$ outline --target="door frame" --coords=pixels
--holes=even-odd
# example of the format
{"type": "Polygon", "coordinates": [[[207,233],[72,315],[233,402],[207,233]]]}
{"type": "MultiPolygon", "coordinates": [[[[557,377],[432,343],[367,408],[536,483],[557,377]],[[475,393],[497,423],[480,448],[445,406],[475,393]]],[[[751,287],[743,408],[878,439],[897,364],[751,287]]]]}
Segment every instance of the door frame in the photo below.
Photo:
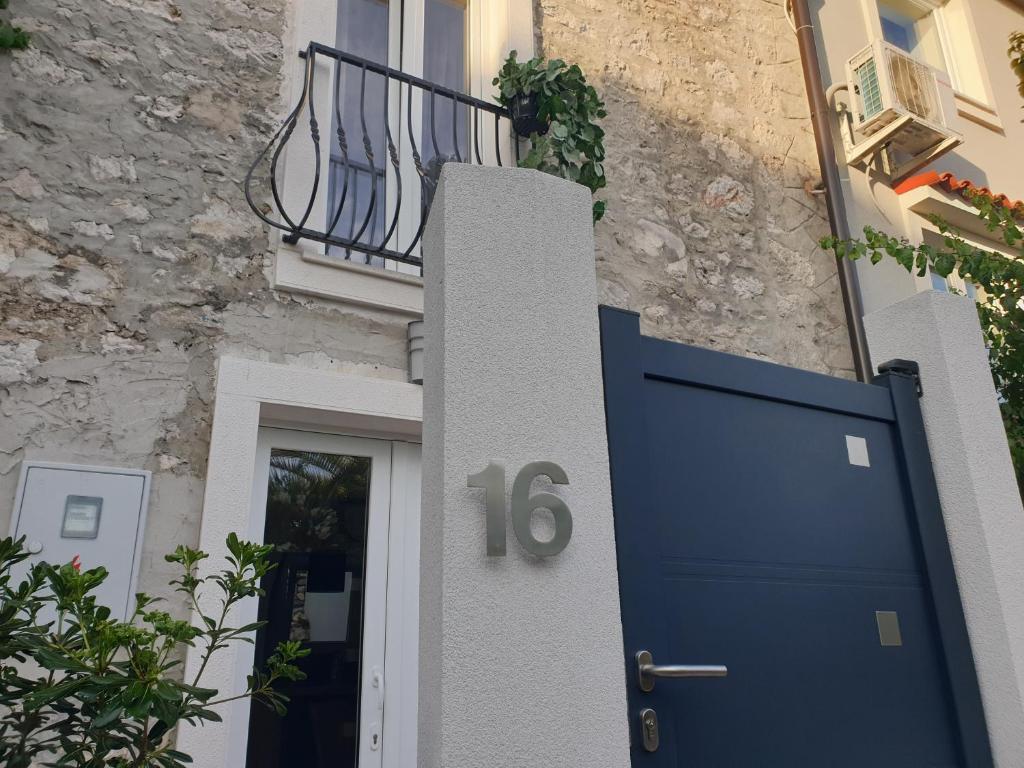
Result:
{"type": "MultiPolygon", "coordinates": [[[[376,569],[364,571],[362,638],[361,643],[359,749],[358,768],[399,768],[416,764],[417,739],[419,636],[419,586],[421,447],[419,443],[284,426],[260,426],[257,444],[248,540],[262,543],[265,529],[270,450],[277,447],[371,457],[370,502],[366,552],[368,565],[375,551],[384,558],[376,569]],[[379,751],[368,748],[368,736],[375,721],[382,736],[379,751]]],[[[246,755],[251,701],[242,698],[234,703],[236,721],[234,754],[246,755]]],[[[254,664],[254,647],[246,644],[236,656],[235,685],[242,687],[254,664]]],[[[244,601],[237,621],[242,625],[257,621],[258,600],[244,601]]]]}
{"type": "MultiPolygon", "coordinates": [[[[249,531],[257,439],[261,425],[392,440],[395,452],[418,451],[422,427],[422,387],[405,382],[222,356],[218,362],[214,410],[199,545],[214,565],[228,555],[224,540],[231,531],[249,531]]],[[[386,663],[392,663],[392,653],[398,651],[406,684],[396,696],[385,696],[385,730],[401,736],[398,745],[385,739],[383,754],[384,768],[400,768],[416,764],[416,738],[418,613],[410,617],[400,645],[394,638],[387,641],[386,663]]],[[[203,768],[237,768],[243,759],[249,720],[228,704],[216,708],[225,721],[215,728],[181,723],[177,741],[180,750],[202,758],[203,768]]],[[[226,695],[240,694],[245,682],[235,675],[240,644],[223,649],[204,675],[204,683],[226,695]]],[[[393,499],[403,498],[418,532],[420,495],[406,488],[392,489],[393,499]]],[[[401,592],[389,582],[389,601],[401,605],[418,598],[418,586],[405,583],[401,592]],[[390,597],[401,593],[401,601],[390,597]]],[[[194,677],[201,662],[201,648],[189,648],[185,656],[185,675],[194,677]]],[[[419,556],[419,536],[407,535],[399,547],[392,536],[391,548],[419,556]]],[[[390,694],[401,681],[392,673],[386,691],[390,694]]],[[[405,573],[418,579],[418,568],[406,565],[405,573]]]]}
{"type": "MultiPolygon", "coordinates": [[[[647,483],[647,442],[643,406],[643,383],[647,378],[734,393],[893,423],[903,462],[902,472],[914,527],[923,556],[923,576],[930,591],[962,752],[968,768],[992,768],[993,760],[974,660],[919,405],[919,380],[915,375],[893,368],[865,384],[640,335],[639,314],[602,305],[599,310],[607,424],[617,551],[643,551],[643,531],[628,520],[634,500],[643,498],[647,483]]],[[[653,584],[653,564],[647,560],[619,569],[620,595],[629,697],[630,730],[637,744],[635,664],[630,637],[645,625],[638,609],[627,597],[637,580],[653,584]]]]}

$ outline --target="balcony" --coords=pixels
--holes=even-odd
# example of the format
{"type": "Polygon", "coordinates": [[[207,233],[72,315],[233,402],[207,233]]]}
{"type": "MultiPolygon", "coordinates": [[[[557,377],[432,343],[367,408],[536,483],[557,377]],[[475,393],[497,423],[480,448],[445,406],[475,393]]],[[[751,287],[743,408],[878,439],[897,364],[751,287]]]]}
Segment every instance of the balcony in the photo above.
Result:
{"type": "Polygon", "coordinates": [[[299,100],[246,175],[245,192],[248,203],[263,222],[281,231],[285,243],[311,242],[323,256],[410,272],[422,269],[421,239],[442,166],[449,161],[501,166],[519,162],[519,141],[514,138],[509,112],[502,107],[366,59],[313,42],[304,51],[303,81],[299,100]]]}

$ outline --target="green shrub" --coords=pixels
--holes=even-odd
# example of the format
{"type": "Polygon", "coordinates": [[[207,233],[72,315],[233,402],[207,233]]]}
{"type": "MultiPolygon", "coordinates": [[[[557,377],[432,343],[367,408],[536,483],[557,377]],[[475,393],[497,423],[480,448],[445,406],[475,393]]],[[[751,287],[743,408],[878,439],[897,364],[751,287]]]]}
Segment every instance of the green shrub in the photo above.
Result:
{"type": "MultiPolygon", "coordinates": [[[[16,49],[24,49],[28,47],[30,39],[28,33],[18,27],[13,26],[5,20],[0,20],[0,51],[16,49]]],[[[0,11],[8,8],[8,0],[0,0],[0,11]]]]}
{"type": "Polygon", "coordinates": [[[221,721],[213,707],[238,698],[249,697],[283,713],[286,701],[273,687],[278,680],[297,680],[305,676],[293,663],[309,653],[296,642],[281,643],[262,670],[254,670],[243,693],[219,699],[217,690],[200,686],[211,658],[220,650],[237,642],[249,642],[259,623],[235,628],[229,624],[231,611],[240,601],[261,595],[260,580],[273,567],[268,560],[270,547],[241,541],[232,533],[227,540],[228,556],[225,568],[205,577],[197,574],[206,553],[180,546],[164,559],[181,567],[181,576],[171,583],[194,610],[199,622],[179,621],[157,607],[157,599],[137,594],[134,613],[127,622],[112,617],[110,609],[98,603],[94,593],[109,575],[103,567],[83,570],[78,561],[58,566],[42,563],[31,566],[23,578],[14,579],[15,568],[29,558],[21,540],[0,539],[0,764],[8,768],[27,768],[31,765],[76,766],[87,768],[175,768],[191,763],[191,757],[172,748],[170,735],[181,721],[197,724],[221,721]],[[187,647],[201,648],[199,672],[185,682],[180,662],[187,647]],[[211,616],[203,610],[209,604],[218,606],[211,616]]]}

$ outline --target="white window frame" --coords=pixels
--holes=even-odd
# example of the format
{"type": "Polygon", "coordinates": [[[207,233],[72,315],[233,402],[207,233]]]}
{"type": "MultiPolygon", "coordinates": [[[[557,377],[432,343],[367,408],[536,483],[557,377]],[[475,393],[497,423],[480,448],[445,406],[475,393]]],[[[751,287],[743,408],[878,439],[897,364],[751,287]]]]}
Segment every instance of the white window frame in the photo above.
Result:
{"type": "MultiPolygon", "coordinates": [[[[985,64],[980,54],[979,41],[973,27],[973,21],[970,17],[970,3],[965,1],[963,10],[968,19],[967,28],[959,30],[955,37],[947,13],[948,0],[905,0],[911,5],[922,11],[922,15],[931,14],[934,22],[942,57],[956,103],[957,111],[963,117],[995,130],[1002,130],[1002,124],[993,106],[995,102],[991,84],[985,70],[985,64]],[[955,51],[968,46],[972,54],[976,57],[981,76],[981,86],[984,92],[979,96],[966,93],[963,78],[955,51]]],[[[880,5],[885,0],[861,0],[866,24],[872,39],[883,40],[880,5]]]]}
{"type": "MultiPolygon", "coordinates": [[[[229,532],[248,532],[260,541],[263,533],[253,515],[263,518],[266,510],[255,512],[253,502],[261,427],[277,427],[388,440],[392,443],[391,524],[389,528],[384,715],[383,768],[405,768],[416,763],[416,717],[418,678],[419,506],[419,445],[422,421],[422,387],[406,383],[222,356],[219,363],[199,548],[211,555],[208,562],[219,563],[227,554],[224,542],[229,532]]],[[[228,704],[216,708],[224,721],[213,727],[179,725],[178,748],[198,758],[203,768],[238,768],[244,764],[248,730],[248,708],[228,704]]],[[[204,684],[230,696],[245,690],[245,669],[251,669],[252,649],[242,644],[223,649],[204,675],[204,684]]],[[[185,662],[186,678],[197,673],[202,649],[188,649],[185,662]]],[[[254,598],[247,610],[257,609],[254,598]]]]}
{"type": "MultiPolygon", "coordinates": [[[[278,232],[271,278],[273,288],[394,312],[414,318],[422,317],[422,281],[414,267],[389,261],[384,269],[328,257],[323,244],[301,240],[295,246],[283,242],[278,232]]],[[[490,101],[494,91],[491,81],[510,50],[518,50],[520,60],[534,56],[533,0],[509,0],[500,4],[486,0],[467,0],[468,30],[469,95],[490,101]]],[[[293,0],[292,30],[285,35],[286,67],[282,96],[286,106],[293,106],[301,96],[305,64],[297,55],[312,39],[335,47],[337,0],[293,0]]],[[[424,10],[424,0],[407,0],[403,3],[393,2],[389,19],[391,40],[404,33],[407,62],[400,61],[401,53],[394,45],[389,52],[389,65],[416,76],[422,74],[424,10]]],[[[282,197],[286,200],[303,200],[307,192],[314,153],[309,141],[293,141],[285,154],[282,197]]],[[[329,153],[321,153],[321,183],[310,221],[326,221],[329,153]]],[[[418,205],[404,204],[399,228],[403,234],[418,227],[418,205]]],[[[317,115],[330,115],[330,94],[327,88],[317,87],[317,115]]],[[[399,148],[402,168],[412,167],[411,148],[404,139],[399,148]]],[[[394,179],[389,179],[388,200],[394,200],[394,179]]],[[[329,74],[323,62],[319,81],[321,86],[329,74]]],[[[301,120],[295,134],[307,129],[301,120]]],[[[503,157],[511,157],[511,150],[503,147],[503,157]]]]}
{"type": "MultiPolygon", "coordinates": [[[[940,51],[946,70],[950,77],[954,89],[958,88],[958,78],[956,67],[955,57],[950,55],[951,47],[951,39],[943,10],[947,0],[904,0],[910,5],[921,11],[920,19],[927,15],[931,15],[934,22],[939,41],[940,51]]],[[[880,7],[886,0],[869,0],[870,9],[868,22],[878,40],[884,39],[882,28],[882,16],[880,7]]],[[[918,19],[910,19],[916,22],[918,19]]]]}
{"type": "MultiPolygon", "coordinates": [[[[939,245],[943,235],[927,216],[937,213],[947,220],[956,220],[959,214],[965,213],[975,220],[975,212],[964,202],[949,199],[931,187],[921,187],[905,196],[900,205],[904,230],[909,233],[909,241],[916,246],[931,241],[931,245],[939,245]],[[939,209],[927,203],[938,203],[939,209]]],[[[977,301],[981,295],[981,289],[976,285],[969,285],[955,269],[945,280],[946,292],[959,292],[977,301]]],[[[1004,253],[1000,243],[975,233],[961,230],[960,237],[974,247],[1004,253]]],[[[939,276],[929,267],[925,276],[919,276],[915,270],[907,273],[916,292],[939,289],[933,284],[933,277],[939,276]]],[[[1006,252],[1006,258],[1013,258],[1012,254],[1006,252]]]]}

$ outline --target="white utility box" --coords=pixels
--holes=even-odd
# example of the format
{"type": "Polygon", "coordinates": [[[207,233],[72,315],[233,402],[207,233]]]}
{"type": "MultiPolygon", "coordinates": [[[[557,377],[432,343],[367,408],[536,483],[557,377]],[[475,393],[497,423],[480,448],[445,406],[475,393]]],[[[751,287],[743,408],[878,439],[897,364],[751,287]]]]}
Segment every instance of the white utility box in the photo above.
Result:
{"type": "Polygon", "coordinates": [[[151,479],[151,472],[140,470],[76,465],[27,460],[23,462],[10,526],[11,536],[26,538],[26,546],[32,555],[25,565],[42,561],[57,565],[68,563],[77,555],[84,570],[102,566],[110,572],[108,578],[95,592],[98,602],[111,608],[113,616],[126,618],[134,607],[134,595],[138,575],[151,479]]]}
{"type": "Polygon", "coordinates": [[[910,118],[904,128],[891,136],[892,146],[911,154],[920,153],[957,134],[949,126],[956,114],[951,87],[947,78],[939,79],[936,70],[893,45],[878,40],[850,59],[847,64],[847,77],[850,91],[853,95],[853,119],[855,132],[863,137],[873,135],[903,117],[910,118]]]}
{"type": "Polygon", "coordinates": [[[964,137],[951,127],[958,118],[953,91],[949,76],[916,59],[905,51],[884,41],[876,41],[847,61],[847,89],[850,99],[844,110],[849,118],[843,121],[843,137],[847,162],[851,166],[866,165],[887,175],[893,186],[960,145],[964,137]]]}

